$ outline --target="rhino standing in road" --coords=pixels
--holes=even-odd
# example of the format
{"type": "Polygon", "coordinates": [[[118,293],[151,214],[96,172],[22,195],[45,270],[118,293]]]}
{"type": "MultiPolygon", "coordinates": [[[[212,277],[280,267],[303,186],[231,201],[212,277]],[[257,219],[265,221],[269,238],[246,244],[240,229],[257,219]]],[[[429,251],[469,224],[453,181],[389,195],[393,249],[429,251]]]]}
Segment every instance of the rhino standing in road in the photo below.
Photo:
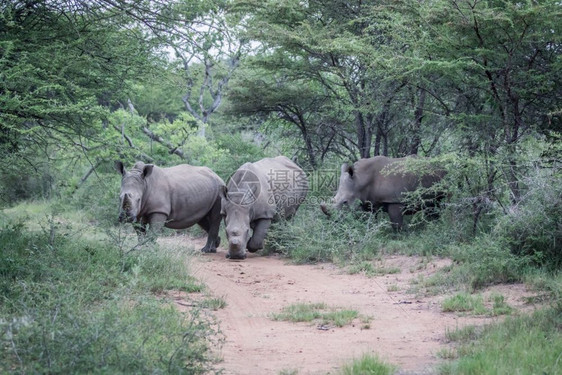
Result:
{"type": "MultiPolygon", "coordinates": [[[[351,205],[358,199],[361,203],[361,207],[365,210],[375,211],[381,208],[389,214],[391,224],[396,229],[400,229],[403,224],[403,215],[417,212],[416,207],[405,210],[404,199],[404,193],[412,192],[421,187],[428,188],[441,180],[446,173],[442,170],[434,170],[430,172],[418,173],[405,169],[405,163],[416,156],[401,158],[391,158],[383,156],[376,156],[371,158],[360,159],[351,166],[345,163],[342,165],[338,190],[333,200],[336,209],[351,205]]],[[[445,193],[436,192],[423,197],[426,202],[426,206],[434,206],[445,197],[445,193]]],[[[331,216],[328,207],[322,203],[321,208],[326,215],[331,216]]]]}
{"type": "Polygon", "coordinates": [[[266,158],[256,162],[243,164],[231,177],[222,195],[222,214],[225,218],[226,232],[229,242],[227,258],[234,259],[246,259],[246,249],[250,252],[255,252],[263,248],[264,239],[271,222],[280,218],[289,219],[294,215],[308,193],[308,182],[305,172],[291,160],[284,156],[279,156],[274,158],[266,158]]]}
{"type": "Polygon", "coordinates": [[[218,234],[221,220],[220,212],[221,198],[220,194],[225,185],[222,179],[207,167],[200,167],[184,164],[166,168],[161,168],[154,165],[138,162],[129,170],[125,170],[123,163],[118,160],[115,164],[116,169],[122,176],[120,199],[120,211],[119,220],[140,224],[135,226],[138,236],[145,234],[148,224],[151,231],[158,232],[163,226],[173,229],[186,229],[198,223],[208,234],[207,242],[202,251],[206,253],[215,252],[220,242],[220,238],[218,234]]]}

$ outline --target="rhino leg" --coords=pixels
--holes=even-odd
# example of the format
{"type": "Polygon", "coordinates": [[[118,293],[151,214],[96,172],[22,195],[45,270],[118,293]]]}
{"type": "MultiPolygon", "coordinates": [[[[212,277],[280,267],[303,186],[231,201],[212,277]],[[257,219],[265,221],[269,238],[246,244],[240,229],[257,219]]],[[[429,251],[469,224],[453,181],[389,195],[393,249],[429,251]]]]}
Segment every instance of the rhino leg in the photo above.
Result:
{"type": "Polygon", "coordinates": [[[148,218],[150,234],[155,235],[160,234],[167,220],[167,215],[160,213],[154,213],[149,215],[149,220],[148,218]]]}
{"type": "Polygon", "coordinates": [[[247,244],[247,248],[249,252],[255,252],[263,248],[264,240],[268,229],[271,223],[271,219],[260,219],[255,221],[255,224],[253,230],[253,234],[247,244]]]}
{"type": "Polygon", "coordinates": [[[321,203],[320,206],[322,212],[329,218],[331,217],[331,213],[328,208],[328,207],[325,203],[321,203]]]}
{"type": "Polygon", "coordinates": [[[402,228],[403,222],[403,215],[402,210],[403,208],[401,204],[397,203],[393,204],[388,204],[387,209],[390,218],[391,224],[394,230],[399,230],[402,228]]]}
{"type": "Polygon", "coordinates": [[[143,218],[138,222],[133,224],[135,231],[137,235],[139,244],[141,244],[155,240],[156,236],[161,230],[165,223],[167,216],[163,214],[152,214],[147,218],[143,218]]]}
{"type": "Polygon", "coordinates": [[[207,216],[198,223],[208,234],[207,243],[201,250],[204,253],[216,253],[218,247],[220,243],[219,228],[220,228],[221,218],[220,212],[221,208],[221,203],[220,199],[215,202],[215,204],[207,216]]]}
{"type": "Polygon", "coordinates": [[[147,223],[143,222],[139,222],[141,223],[134,223],[133,226],[138,238],[138,242],[140,243],[144,241],[146,235],[147,223]]]}

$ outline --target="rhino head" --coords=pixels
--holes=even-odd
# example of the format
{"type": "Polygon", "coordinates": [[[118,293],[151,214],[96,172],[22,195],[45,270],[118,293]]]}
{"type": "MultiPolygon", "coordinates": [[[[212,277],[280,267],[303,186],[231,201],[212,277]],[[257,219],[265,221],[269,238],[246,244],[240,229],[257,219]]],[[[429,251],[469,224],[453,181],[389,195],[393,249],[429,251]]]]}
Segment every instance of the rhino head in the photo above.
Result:
{"type": "MultiPolygon", "coordinates": [[[[341,173],[337,192],[332,201],[332,207],[338,210],[351,205],[359,199],[359,195],[354,168],[346,163],[343,163],[341,167],[341,173]]],[[[321,208],[326,215],[330,216],[329,210],[326,204],[322,203],[321,208]]]]}
{"type": "Polygon", "coordinates": [[[225,224],[225,230],[229,244],[226,257],[230,259],[245,259],[247,244],[251,237],[251,224],[252,204],[248,198],[248,194],[253,194],[251,189],[247,190],[240,186],[234,191],[229,192],[225,186],[222,193],[221,210],[221,214],[224,218],[225,224]]]}
{"type": "Polygon", "coordinates": [[[146,179],[152,172],[154,165],[150,164],[145,164],[141,162],[137,162],[131,170],[127,171],[121,161],[115,161],[115,168],[122,176],[120,195],[119,222],[137,222],[141,207],[143,195],[146,184],[146,179]]]}

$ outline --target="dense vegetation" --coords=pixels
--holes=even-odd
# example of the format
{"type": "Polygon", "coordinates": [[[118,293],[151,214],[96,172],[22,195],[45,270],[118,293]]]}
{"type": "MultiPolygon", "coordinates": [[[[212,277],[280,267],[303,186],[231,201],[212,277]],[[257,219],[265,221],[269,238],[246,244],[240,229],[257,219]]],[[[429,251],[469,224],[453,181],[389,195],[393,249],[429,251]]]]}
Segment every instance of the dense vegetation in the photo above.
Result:
{"type": "MultiPolygon", "coordinates": [[[[455,265],[423,286],[427,292],[449,289],[477,289],[493,283],[523,281],[546,292],[549,310],[534,320],[519,320],[507,324],[508,333],[483,332],[483,346],[510,336],[523,325],[537,327],[536,340],[552,340],[549,350],[559,348],[562,313],[562,104],[562,7],[558,1],[431,0],[368,1],[178,0],[173,1],[81,0],[59,2],[47,0],[0,0],[0,194],[0,294],[1,370],[19,372],[127,372],[205,372],[209,366],[208,344],[200,340],[212,327],[195,308],[188,318],[172,310],[158,294],[167,289],[197,290],[183,269],[174,268],[180,255],[169,249],[126,253],[129,247],[115,223],[119,177],[111,168],[117,158],[130,166],[136,159],[164,166],[184,163],[209,166],[225,179],[244,162],[284,153],[310,172],[312,191],[294,221],[276,224],[269,235],[268,250],[280,251],[297,262],[330,261],[360,269],[380,253],[397,252],[453,257],[455,265]],[[346,213],[334,221],[319,216],[318,203],[332,197],[341,163],[377,155],[402,156],[411,154],[425,156],[448,172],[443,186],[450,194],[438,220],[428,222],[421,213],[412,217],[405,232],[393,234],[384,215],[346,213]]],[[[445,373],[480,373],[468,358],[446,368],[445,373]]],[[[472,347],[462,353],[486,368],[484,352],[472,347]]],[[[516,346],[507,368],[521,357],[516,346]]],[[[548,372],[549,354],[547,350],[542,371],[548,372]]]]}
{"type": "Polygon", "coordinates": [[[220,336],[212,324],[213,320],[205,313],[204,304],[196,307],[188,314],[180,313],[165,296],[166,289],[175,289],[187,292],[200,292],[205,288],[191,277],[184,261],[186,248],[160,248],[151,245],[140,252],[125,254],[133,246],[118,228],[107,232],[89,229],[89,218],[75,211],[58,212],[52,207],[36,204],[26,204],[4,212],[1,220],[0,245],[3,251],[0,266],[0,290],[1,296],[0,321],[2,344],[0,373],[160,373],[165,372],[198,374],[207,373],[213,364],[212,345],[220,342],[220,336]]]}

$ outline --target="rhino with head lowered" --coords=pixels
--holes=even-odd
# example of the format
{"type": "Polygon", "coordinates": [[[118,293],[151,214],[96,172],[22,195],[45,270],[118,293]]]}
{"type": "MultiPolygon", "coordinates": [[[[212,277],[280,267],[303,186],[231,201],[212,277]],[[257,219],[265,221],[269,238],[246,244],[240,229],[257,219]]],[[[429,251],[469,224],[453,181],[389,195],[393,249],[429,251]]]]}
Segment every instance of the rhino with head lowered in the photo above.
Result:
{"type": "Polygon", "coordinates": [[[263,248],[264,240],[271,222],[281,218],[290,219],[304,200],[308,191],[308,182],[305,172],[291,160],[284,156],[280,156],[273,158],[265,158],[259,161],[242,165],[231,177],[222,195],[222,214],[225,220],[226,232],[229,241],[227,258],[234,259],[246,259],[246,251],[255,252],[263,248]]]}
{"type": "MultiPolygon", "coordinates": [[[[405,194],[414,191],[419,188],[429,188],[442,179],[446,173],[442,170],[438,169],[416,173],[405,165],[409,161],[418,157],[412,156],[401,158],[391,158],[383,156],[376,156],[371,158],[360,159],[351,166],[345,163],[341,167],[341,174],[338,189],[333,201],[333,206],[336,210],[351,205],[356,201],[360,201],[361,207],[365,210],[374,211],[382,209],[389,214],[390,221],[394,229],[400,229],[403,224],[403,215],[415,213],[421,207],[405,207],[405,194]]],[[[422,197],[426,203],[426,207],[431,205],[435,206],[446,195],[440,191],[422,197]]],[[[323,203],[320,208],[326,215],[330,216],[330,209],[323,203]]]]}
{"type": "Polygon", "coordinates": [[[158,232],[163,226],[173,229],[186,229],[198,223],[208,234],[207,242],[202,252],[215,252],[220,242],[219,231],[221,221],[220,210],[221,199],[220,194],[225,185],[222,179],[207,167],[200,167],[184,164],[166,168],[161,168],[152,164],[137,162],[130,170],[126,170],[122,162],[117,160],[114,167],[122,176],[120,196],[120,208],[119,221],[124,222],[130,222],[135,223],[135,228],[140,237],[146,233],[147,225],[152,232],[158,232]]]}

